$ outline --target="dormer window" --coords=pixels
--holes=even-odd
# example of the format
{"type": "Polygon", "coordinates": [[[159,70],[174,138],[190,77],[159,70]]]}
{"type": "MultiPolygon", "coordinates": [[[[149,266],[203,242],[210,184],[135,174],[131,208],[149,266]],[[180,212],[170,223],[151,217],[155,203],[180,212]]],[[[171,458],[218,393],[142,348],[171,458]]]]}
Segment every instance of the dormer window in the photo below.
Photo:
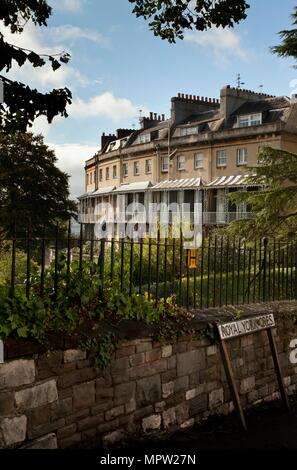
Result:
{"type": "Polygon", "coordinates": [[[137,139],[136,138],[136,143],[139,144],[149,143],[151,140],[151,135],[152,134],[149,133],[145,134],[139,135],[137,139]]]}
{"type": "Polygon", "coordinates": [[[181,133],[181,136],[187,136],[191,135],[198,134],[198,126],[193,126],[195,127],[184,127],[180,129],[181,133]]]}
{"type": "Polygon", "coordinates": [[[116,144],[116,142],[112,142],[111,144],[110,142],[109,151],[112,151],[114,148],[116,144]]]}
{"type": "Polygon", "coordinates": [[[250,115],[240,116],[238,118],[238,127],[241,128],[259,125],[263,124],[262,123],[262,114],[260,113],[256,114],[252,114],[250,115]]]}

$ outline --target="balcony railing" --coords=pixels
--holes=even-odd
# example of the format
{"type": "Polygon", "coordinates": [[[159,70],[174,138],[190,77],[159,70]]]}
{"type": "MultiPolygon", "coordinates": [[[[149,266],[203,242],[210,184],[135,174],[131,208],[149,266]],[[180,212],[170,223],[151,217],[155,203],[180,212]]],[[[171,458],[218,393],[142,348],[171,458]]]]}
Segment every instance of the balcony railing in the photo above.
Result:
{"type": "MultiPolygon", "coordinates": [[[[252,212],[203,212],[202,218],[203,222],[203,225],[224,225],[236,220],[247,220],[252,218],[252,212]]],[[[80,214],[79,219],[80,223],[85,224],[93,224],[105,218],[107,220],[110,218],[105,214],[95,214],[92,212],[84,214],[80,214]]],[[[168,219],[168,223],[170,224],[179,217],[184,218],[176,214],[169,213],[168,219]]],[[[192,224],[194,221],[194,213],[188,213],[183,215],[189,218],[192,224]]],[[[132,218],[127,216],[123,218],[122,217],[121,222],[128,222],[132,218]]],[[[115,224],[119,220],[117,212],[115,214],[115,224]]]]}
{"type": "Polygon", "coordinates": [[[250,212],[237,212],[239,213],[233,212],[207,212],[203,213],[203,225],[221,225],[228,224],[233,221],[238,220],[247,220],[252,218],[253,214],[250,212]]]}

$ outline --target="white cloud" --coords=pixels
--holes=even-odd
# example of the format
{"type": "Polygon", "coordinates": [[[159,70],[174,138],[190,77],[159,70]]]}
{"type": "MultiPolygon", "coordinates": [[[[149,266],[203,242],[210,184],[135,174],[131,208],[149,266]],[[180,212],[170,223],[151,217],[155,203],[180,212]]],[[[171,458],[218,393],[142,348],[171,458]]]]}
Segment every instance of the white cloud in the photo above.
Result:
{"type": "MultiPolygon", "coordinates": [[[[1,31],[4,35],[6,41],[15,45],[34,51],[39,54],[55,55],[65,51],[69,51],[69,48],[62,41],[69,42],[70,38],[77,39],[85,38],[103,44],[105,40],[101,34],[93,31],[85,30],[68,25],[55,28],[40,29],[35,27],[32,23],[28,23],[22,34],[12,34],[8,28],[1,28],[1,31]],[[57,45],[57,40],[62,42],[57,45]]],[[[10,72],[10,78],[24,82],[24,81],[32,86],[42,87],[45,88],[70,86],[72,87],[78,84],[84,87],[89,84],[89,80],[77,69],[68,64],[63,66],[54,72],[49,63],[40,68],[33,68],[31,64],[27,63],[21,68],[14,64],[10,72]]]]}
{"type": "Polygon", "coordinates": [[[98,150],[100,145],[94,146],[75,143],[63,144],[63,145],[46,142],[48,146],[54,150],[58,159],[58,167],[63,171],[70,175],[70,192],[72,199],[77,197],[85,192],[84,181],[84,169],[85,161],[93,156],[98,150]]]}
{"type": "Polygon", "coordinates": [[[88,29],[83,29],[79,27],[73,26],[68,24],[63,26],[53,27],[49,28],[49,31],[53,38],[57,38],[61,41],[69,41],[73,43],[77,40],[83,39],[88,40],[101,45],[106,45],[108,41],[102,34],[96,31],[88,29]]]}
{"type": "Polygon", "coordinates": [[[201,47],[209,50],[209,52],[213,54],[216,61],[226,64],[230,62],[231,59],[235,57],[246,62],[249,58],[249,53],[243,46],[241,37],[235,32],[230,29],[215,28],[207,31],[201,32],[196,31],[185,34],[185,41],[191,42],[201,47]]]}
{"type": "MultiPolygon", "coordinates": [[[[136,106],[129,100],[125,98],[118,98],[114,96],[112,92],[108,91],[93,97],[90,100],[86,101],[79,99],[75,100],[69,110],[69,115],[74,118],[79,119],[91,117],[103,117],[111,119],[114,121],[118,121],[129,118],[135,118],[139,113],[139,108],[136,106]]],[[[147,110],[142,108],[143,112],[147,114],[147,110]]]]}
{"type": "Polygon", "coordinates": [[[77,13],[81,11],[84,4],[86,3],[85,0],[51,0],[50,5],[55,9],[65,11],[72,13],[77,13]]]}

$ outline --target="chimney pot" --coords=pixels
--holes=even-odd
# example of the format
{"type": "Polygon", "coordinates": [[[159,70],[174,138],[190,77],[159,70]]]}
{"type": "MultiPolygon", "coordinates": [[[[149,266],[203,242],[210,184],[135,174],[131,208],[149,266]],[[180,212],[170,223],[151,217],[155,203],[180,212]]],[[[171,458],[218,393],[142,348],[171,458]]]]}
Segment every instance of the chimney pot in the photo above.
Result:
{"type": "Polygon", "coordinates": [[[153,114],[154,113],[150,112],[150,117],[151,121],[153,118],[153,114]]]}
{"type": "Polygon", "coordinates": [[[162,115],[162,121],[166,120],[165,119],[165,115],[163,113],[162,115]]]}

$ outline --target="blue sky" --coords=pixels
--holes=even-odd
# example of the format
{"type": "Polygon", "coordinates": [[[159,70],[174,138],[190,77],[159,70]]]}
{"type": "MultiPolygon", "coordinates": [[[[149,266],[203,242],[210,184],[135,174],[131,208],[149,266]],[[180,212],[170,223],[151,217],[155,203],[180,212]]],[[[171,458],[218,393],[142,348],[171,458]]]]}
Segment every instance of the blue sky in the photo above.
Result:
{"type": "Polygon", "coordinates": [[[196,32],[188,33],[184,40],[171,45],[153,36],[145,21],[132,16],[132,5],[126,0],[48,0],[54,11],[47,28],[36,28],[29,24],[21,37],[6,35],[10,41],[41,52],[58,52],[62,50],[71,51],[72,62],[55,73],[47,69],[33,71],[28,67],[14,68],[10,75],[45,90],[66,85],[72,89],[74,101],[68,119],[56,119],[53,125],[48,126],[42,118],[35,124],[34,131],[44,133],[46,142],[56,149],[60,167],[70,173],[72,195],[76,196],[83,191],[84,181],[83,163],[100,147],[100,136],[102,132],[113,132],[116,128],[138,126],[139,108],[145,113],[151,111],[168,116],[170,109],[170,98],[179,92],[219,98],[219,89],[226,84],[235,85],[236,76],[240,71],[245,88],[257,90],[261,84],[265,92],[278,95],[290,95],[297,87],[297,71],[292,67],[293,61],[281,59],[270,53],[269,47],[279,43],[277,32],[292,25],[290,16],[297,0],[250,0],[251,7],[248,12],[248,18],[233,30],[213,30],[201,33],[196,32]]]}

